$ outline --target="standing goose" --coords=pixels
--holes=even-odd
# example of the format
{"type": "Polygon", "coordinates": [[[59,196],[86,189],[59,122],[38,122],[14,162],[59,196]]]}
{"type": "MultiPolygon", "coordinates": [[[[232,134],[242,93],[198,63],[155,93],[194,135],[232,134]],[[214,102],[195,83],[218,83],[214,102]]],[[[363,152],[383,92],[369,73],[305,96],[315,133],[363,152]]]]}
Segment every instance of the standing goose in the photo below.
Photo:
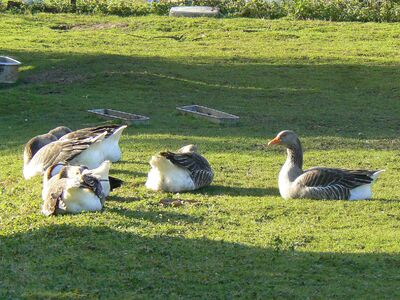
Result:
{"type": "Polygon", "coordinates": [[[289,130],[285,130],[280,132],[273,140],[269,141],[268,145],[279,144],[287,147],[287,159],[279,174],[279,189],[281,196],[285,199],[303,198],[316,199],[339,200],[351,200],[370,199],[372,196],[371,185],[384,170],[371,171],[367,170],[349,170],[330,168],[315,167],[304,171],[302,170],[303,160],[303,153],[300,141],[295,133],[289,130]]]}
{"type": "Polygon", "coordinates": [[[213,172],[208,162],[204,157],[197,153],[197,147],[193,145],[188,145],[183,147],[176,152],[161,152],[157,155],[153,156],[150,161],[151,169],[148,175],[146,186],[149,189],[156,191],[160,191],[177,192],[194,190],[209,185],[213,179],[213,172]]]}
{"type": "MultiPolygon", "coordinates": [[[[100,211],[103,207],[106,195],[105,194],[101,182],[97,177],[90,173],[86,173],[87,169],[80,166],[64,166],[58,174],[50,178],[43,187],[42,194],[43,204],[42,209],[42,213],[47,216],[60,213],[78,213],[84,211],[100,211]]],[[[106,168],[111,165],[108,161],[106,168]]],[[[47,172],[47,173],[51,172],[50,167],[47,172]]],[[[46,178],[50,176],[45,173],[46,178]]]]}
{"type": "MultiPolygon", "coordinates": [[[[97,168],[103,161],[107,160],[116,161],[120,159],[121,155],[121,151],[118,143],[123,130],[128,126],[122,126],[110,125],[84,129],[79,130],[65,135],[61,138],[48,144],[41,148],[29,159],[24,160],[24,177],[28,179],[34,176],[43,174],[49,167],[60,162],[65,162],[74,165],[84,165],[91,169],[97,168]]],[[[30,149],[33,144],[29,144],[26,148],[28,148],[27,152],[32,153],[30,149]]]]}
{"type": "Polygon", "coordinates": [[[57,140],[64,135],[70,132],[72,132],[72,130],[67,127],[63,126],[59,126],[51,130],[46,134],[39,135],[29,140],[26,144],[24,148],[24,152],[23,156],[24,160],[24,164],[27,164],[38,151],[43,147],[48,144],[57,140]]]}

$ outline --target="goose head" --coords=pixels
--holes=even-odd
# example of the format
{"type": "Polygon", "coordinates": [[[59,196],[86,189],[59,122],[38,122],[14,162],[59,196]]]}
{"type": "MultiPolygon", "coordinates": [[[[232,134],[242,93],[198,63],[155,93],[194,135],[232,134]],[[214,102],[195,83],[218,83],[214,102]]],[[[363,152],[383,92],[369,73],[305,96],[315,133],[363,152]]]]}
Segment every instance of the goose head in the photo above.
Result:
{"type": "Polygon", "coordinates": [[[299,140],[297,136],[293,131],[289,130],[285,130],[280,132],[279,132],[276,137],[268,142],[268,146],[277,144],[285,146],[287,148],[292,148],[297,146],[300,144],[299,140]]]}

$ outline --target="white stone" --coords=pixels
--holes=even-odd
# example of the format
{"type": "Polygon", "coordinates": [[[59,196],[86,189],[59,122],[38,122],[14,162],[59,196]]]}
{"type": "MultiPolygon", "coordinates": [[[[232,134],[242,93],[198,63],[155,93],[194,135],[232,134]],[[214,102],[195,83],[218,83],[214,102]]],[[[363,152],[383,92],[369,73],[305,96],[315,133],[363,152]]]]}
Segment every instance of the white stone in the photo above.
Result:
{"type": "Polygon", "coordinates": [[[179,6],[177,7],[172,7],[169,14],[170,16],[179,17],[216,17],[218,16],[220,11],[219,8],[215,7],[201,6],[179,6]]]}

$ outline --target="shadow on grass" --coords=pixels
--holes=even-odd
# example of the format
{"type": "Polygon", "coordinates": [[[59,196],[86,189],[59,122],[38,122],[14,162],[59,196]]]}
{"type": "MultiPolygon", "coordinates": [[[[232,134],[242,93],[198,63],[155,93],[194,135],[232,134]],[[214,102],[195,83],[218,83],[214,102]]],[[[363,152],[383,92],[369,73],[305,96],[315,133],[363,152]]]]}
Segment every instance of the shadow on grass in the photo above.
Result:
{"type": "Polygon", "coordinates": [[[140,161],[132,160],[128,161],[130,160],[122,160],[118,161],[118,163],[125,164],[132,164],[137,165],[135,164],[142,165],[148,165],[148,162],[140,161]]]}
{"type": "Polygon", "coordinates": [[[259,188],[236,187],[217,185],[212,185],[201,189],[197,191],[190,192],[194,194],[217,195],[241,196],[252,196],[256,197],[269,196],[279,196],[279,189],[275,187],[259,188]]]}
{"type": "MultiPolygon", "coordinates": [[[[186,134],[210,137],[223,137],[227,136],[248,137],[273,136],[284,128],[297,131],[301,137],[328,136],[379,140],[398,137],[400,126],[398,119],[400,111],[396,94],[400,75],[398,66],[389,66],[338,64],[307,64],[301,61],[277,66],[266,60],[238,59],[235,63],[219,57],[211,57],[203,64],[187,63],[183,57],[174,60],[155,57],[142,57],[61,53],[42,53],[15,51],[13,55],[32,67],[21,73],[21,79],[16,85],[0,92],[12,100],[7,107],[7,115],[16,115],[18,123],[14,127],[13,137],[22,134],[22,141],[61,123],[77,129],[86,124],[101,123],[100,119],[87,113],[86,109],[104,107],[151,116],[150,125],[136,128],[127,133],[145,133],[186,134]],[[194,103],[204,105],[239,115],[242,119],[237,127],[221,126],[177,114],[175,106],[194,103]],[[60,93],[51,95],[47,92],[59,87],[60,93]],[[53,102],[60,106],[60,111],[48,104],[53,102]],[[21,114],[21,108],[30,107],[26,112],[21,114]],[[29,124],[23,124],[22,119],[29,119],[29,124]],[[45,117],[48,122],[41,122],[45,117]]],[[[0,130],[5,135],[9,134],[4,130],[0,130]]]]}
{"type": "Polygon", "coordinates": [[[172,224],[177,222],[192,223],[199,223],[204,219],[201,217],[196,217],[180,213],[169,212],[165,211],[143,211],[135,210],[135,211],[123,208],[107,208],[107,211],[114,213],[133,219],[140,219],[152,222],[153,223],[170,223],[172,224]]]}
{"type": "Polygon", "coordinates": [[[135,177],[147,177],[147,173],[130,170],[124,169],[115,169],[110,172],[111,175],[125,174],[128,175],[135,177]]]}
{"type": "MultiPolygon", "coordinates": [[[[134,233],[118,231],[105,227],[96,227],[64,225],[57,225],[30,232],[14,234],[8,237],[0,237],[0,247],[2,258],[0,262],[1,298],[130,298],[206,298],[210,299],[245,298],[378,298],[384,295],[394,298],[400,297],[398,286],[398,268],[400,264],[400,255],[394,254],[376,253],[372,254],[332,253],[309,252],[283,249],[278,242],[269,248],[254,247],[230,242],[167,236],[141,236],[134,233]]],[[[132,217],[139,217],[135,212],[132,217]]]]}

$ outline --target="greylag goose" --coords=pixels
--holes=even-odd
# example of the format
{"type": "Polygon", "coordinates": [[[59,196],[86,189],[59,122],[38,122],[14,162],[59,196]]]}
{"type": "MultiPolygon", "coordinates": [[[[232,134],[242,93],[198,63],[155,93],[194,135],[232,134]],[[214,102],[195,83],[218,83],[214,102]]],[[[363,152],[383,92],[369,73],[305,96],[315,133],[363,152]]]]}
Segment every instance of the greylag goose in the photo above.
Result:
{"type": "Polygon", "coordinates": [[[48,133],[53,135],[58,139],[59,139],[63,136],[73,131],[69,128],[65,126],[59,126],[49,131],[48,133]]]}
{"type": "Polygon", "coordinates": [[[67,127],[63,126],[59,126],[51,130],[46,134],[39,135],[29,140],[26,144],[24,148],[24,155],[23,153],[24,160],[24,164],[27,164],[38,151],[43,147],[48,144],[57,140],[64,135],[70,132],[72,132],[72,130],[67,127]]]}
{"type": "Polygon", "coordinates": [[[101,183],[103,191],[104,196],[107,197],[111,191],[117,188],[122,186],[123,181],[115,177],[109,176],[109,172],[111,164],[109,160],[103,162],[100,166],[96,168],[91,170],[84,166],[79,166],[79,168],[76,166],[70,166],[64,163],[58,163],[49,167],[43,177],[43,190],[45,190],[50,179],[58,174],[63,170],[64,174],[61,176],[65,178],[75,176],[78,169],[82,174],[88,174],[97,178],[101,183]]]}
{"type": "Polygon", "coordinates": [[[153,156],[150,161],[151,169],[148,174],[146,185],[147,188],[155,191],[160,191],[177,192],[194,190],[209,185],[213,179],[213,172],[208,162],[204,157],[197,153],[197,147],[193,145],[188,145],[183,147],[176,152],[161,152],[157,155],[153,156]]]}
{"type": "Polygon", "coordinates": [[[120,126],[118,125],[104,125],[100,126],[80,129],[69,133],[65,135],[60,138],[61,141],[78,138],[93,137],[105,133],[105,138],[103,142],[99,144],[101,148],[107,159],[113,162],[120,160],[121,156],[121,151],[118,143],[122,133],[125,128],[127,128],[127,125],[120,126]]]}
{"type": "MultiPolygon", "coordinates": [[[[128,126],[121,126],[112,125],[110,126],[102,126],[93,128],[83,129],[65,135],[61,138],[46,145],[39,149],[33,156],[24,160],[24,165],[23,172],[26,180],[34,176],[43,174],[49,167],[60,162],[65,162],[74,165],[84,165],[91,169],[97,168],[103,161],[107,160],[116,161],[120,159],[121,155],[121,151],[118,143],[123,130],[128,126]]],[[[28,153],[34,153],[30,150],[32,147],[32,143],[26,146],[28,153]]]]}
{"type": "Polygon", "coordinates": [[[303,161],[303,153],[300,141],[295,133],[289,130],[285,130],[280,132],[273,140],[269,141],[268,145],[280,144],[287,148],[287,158],[279,174],[279,190],[281,195],[284,199],[303,198],[313,199],[350,200],[370,199],[372,196],[371,185],[384,170],[376,170],[372,171],[366,170],[351,170],[317,167],[302,171],[303,161]]]}
{"type": "MultiPolygon", "coordinates": [[[[43,202],[42,213],[47,216],[60,213],[78,213],[84,211],[98,211],[102,209],[104,204],[106,195],[110,191],[105,191],[101,181],[99,178],[85,168],[80,166],[64,166],[58,174],[50,178],[51,168],[48,169],[45,175],[48,179],[43,186],[42,195],[43,202]]],[[[102,172],[108,174],[110,163],[109,161],[102,163],[104,164],[102,172]]]]}

